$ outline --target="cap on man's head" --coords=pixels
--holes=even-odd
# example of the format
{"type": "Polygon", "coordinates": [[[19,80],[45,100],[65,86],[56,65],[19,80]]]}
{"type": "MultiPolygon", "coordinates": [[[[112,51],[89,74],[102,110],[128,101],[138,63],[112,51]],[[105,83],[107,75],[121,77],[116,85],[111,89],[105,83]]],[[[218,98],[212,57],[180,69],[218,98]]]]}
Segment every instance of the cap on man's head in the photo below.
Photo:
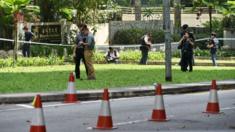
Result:
{"type": "Polygon", "coordinates": [[[184,30],[188,28],[188,25],[186,24],[185,23],[182,27],[184,30]]]}
{"type": "Polygon", "coordinates": [[[216,36],[216,33],[214,32],[212,32],[211,35],[216,36]]]}

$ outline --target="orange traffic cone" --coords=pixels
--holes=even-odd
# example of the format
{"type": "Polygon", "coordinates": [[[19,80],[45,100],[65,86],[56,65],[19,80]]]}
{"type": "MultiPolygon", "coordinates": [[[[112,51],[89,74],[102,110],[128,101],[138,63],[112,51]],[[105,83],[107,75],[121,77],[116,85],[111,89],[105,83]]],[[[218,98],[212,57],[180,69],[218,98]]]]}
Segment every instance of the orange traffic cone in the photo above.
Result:
{"type": "Polygon", "coordinates": [[[164,106],[164,102],[162,94],[162,91],[161,84],[157,84],[159,85],[155,85],[155,91],[156,89],[155,94],[156,94],[155,97],[155,107],[152,112],[152,119],[151,117],[150,121],[167,121],[166,116],[166,114],[164,106]]]}
{"type": "Polygon", "coordinates": [[[45,123],[43,110],[41,101],[41,97],[40,95],[36,95],[35,100],[33,106],[34,104],[36,114],[34,116],[31,123],[30,132],[46,132],[46,128],[45,123]]]}
{"type": "Polygon", "coordinates": [[[205,113],[217,114],[220,113],[219,103],[217,102],[219,102],[217,92],[216,80],[212,80],[212,82],[210,90],[209,100],[207,106],[206,112],[205,113]]]}
{"type": "Polygon", "coordinates": [[[66,94],[65,92],[65,96],[64,101],[66,103],[73,103],[77,102],[77,96],[75,86],[75,78],[73,73],[70,73],[68,85],[67,92],[66,94]]]}
{"type": "Polygon", "coordinates": [[[103,97],[101,107],[99,114],[99,115],[97,123],[97,127],[96,125],[95,129],[114,129],[117,127],[113,127],[113,123],[112,118],[110,105],[109,98],[109,94],[108,89],[104,89],[103,97]]]}

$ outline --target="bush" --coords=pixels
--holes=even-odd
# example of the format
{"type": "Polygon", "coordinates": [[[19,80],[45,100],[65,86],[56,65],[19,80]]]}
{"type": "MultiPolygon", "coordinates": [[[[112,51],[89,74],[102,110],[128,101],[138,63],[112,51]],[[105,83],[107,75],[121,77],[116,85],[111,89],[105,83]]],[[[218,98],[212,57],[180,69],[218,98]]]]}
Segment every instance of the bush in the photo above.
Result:
{"type": "MultiPolygon", "coordinates": [[[[17,62],[15,66],[38,66],[55,65],[62,65],[64,64],[64,60],[65,59],[61,58],[51,56],[47,58],[34,57],[30,58],[18,58],[17,62]]],[[[9,59],[0,59],[0,67],[9,67],[13,66],[13,59],[11,58],[7,58],[9,59]]]]}
{"type": "Polygon", "coordinates": [[[43,57],[56,56],[63,57],[64,55],[64,48],[66,48],[68,53],[68,54],[72,54],[73,50],[72,51],[72,47],[64,47],[57,45],[59,46],[49,46],[35,45],[31,45],[31,56],[34,57],[39,57],[37,56],[43,57]]]}
{"type": "Polygon", "coordinates": [[[234,16],[230,15],[232,16],[227,17],[229,16],[224,17],[223,21],[222,21],[224,28],[235,29],[235,16],[234,16]]]}
{"type": "Polygon", "coordinates": [[[153,43],[159,43],[164,42],[164,34],[163,30],[153,30],[147,31],[143,29],[127,29],[123,30],[120,30],[115,33],[112,44],[122,44],[126,45],[131,44],[140,44],[141,37],[145,34],[147,33],[145,32],[151,32],[153,37],[153,43]]]}

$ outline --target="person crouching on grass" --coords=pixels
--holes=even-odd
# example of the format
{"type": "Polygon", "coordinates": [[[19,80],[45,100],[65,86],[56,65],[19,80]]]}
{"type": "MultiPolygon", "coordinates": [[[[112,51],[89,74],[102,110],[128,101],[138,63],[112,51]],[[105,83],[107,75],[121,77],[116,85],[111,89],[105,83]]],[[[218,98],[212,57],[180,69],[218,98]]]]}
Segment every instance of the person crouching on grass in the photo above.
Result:
{"type": "Polygon", "coordinates": [[[86,28],[83,28],[82,32],[84,36],[83,38],[83,42],[82,45],[84,45],[84,54],[85,62],[87,67],[88,73],[88,78],[86,79],[91,80],[96,80],[95,72],[93,64],[93,60],[92,60],[94,55],[93,50],[94,52],[95,42],[94,37],[92,33],[89,31],[88,27],[84,27],[86,28]]]}

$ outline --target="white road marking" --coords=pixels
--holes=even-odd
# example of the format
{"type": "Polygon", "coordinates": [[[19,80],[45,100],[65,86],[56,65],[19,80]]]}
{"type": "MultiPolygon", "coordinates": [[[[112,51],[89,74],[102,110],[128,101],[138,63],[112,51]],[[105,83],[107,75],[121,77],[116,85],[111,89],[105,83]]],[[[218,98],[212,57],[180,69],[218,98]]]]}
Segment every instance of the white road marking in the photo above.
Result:
{"type": "Polygon", "coordinates": [[[224,108],[221,108],[221,110],[228,110],[235,109],[235,107],[228,107],[224,108]]]}
{"type": "MultiPolygon", "coordinates": [[[[114,126],[119,126],[128,125],[135,124],[143,122],[146,122],[150,120],[150,117],[149,119],[145,118],[147,119],[139,120],[130,121],[124,122],[116,123],[112,126],[116,127],[114,126]]],[[[94,129],[91,127],[87,127],[87,131],[88,130],[94,129]]],[[[174,117],[174,115],[170,115],[167,117],[174,117]]]]}
{"type": "Polygon", "coordinates": [[[114,126],[118,126],[127,125],[138,123],[145,122],[149,120],[150,119],[145,119],[141,120],[138,120],[125,122],[118,123],[114,124],[114,126]]]}
{"type": "Polygon", "coordinates": [[[27,108],[17,108],[13,109],[9,109],[1,110],[0,111],[1,112],[14,111],[20,110],[29,109],[27,108]]]}
{"type": "Polygon", "coordinates": [[[19,104],[15,105],[18,106],[31,109],[34,108],[33,106],[24,104],[19,104]]]}

